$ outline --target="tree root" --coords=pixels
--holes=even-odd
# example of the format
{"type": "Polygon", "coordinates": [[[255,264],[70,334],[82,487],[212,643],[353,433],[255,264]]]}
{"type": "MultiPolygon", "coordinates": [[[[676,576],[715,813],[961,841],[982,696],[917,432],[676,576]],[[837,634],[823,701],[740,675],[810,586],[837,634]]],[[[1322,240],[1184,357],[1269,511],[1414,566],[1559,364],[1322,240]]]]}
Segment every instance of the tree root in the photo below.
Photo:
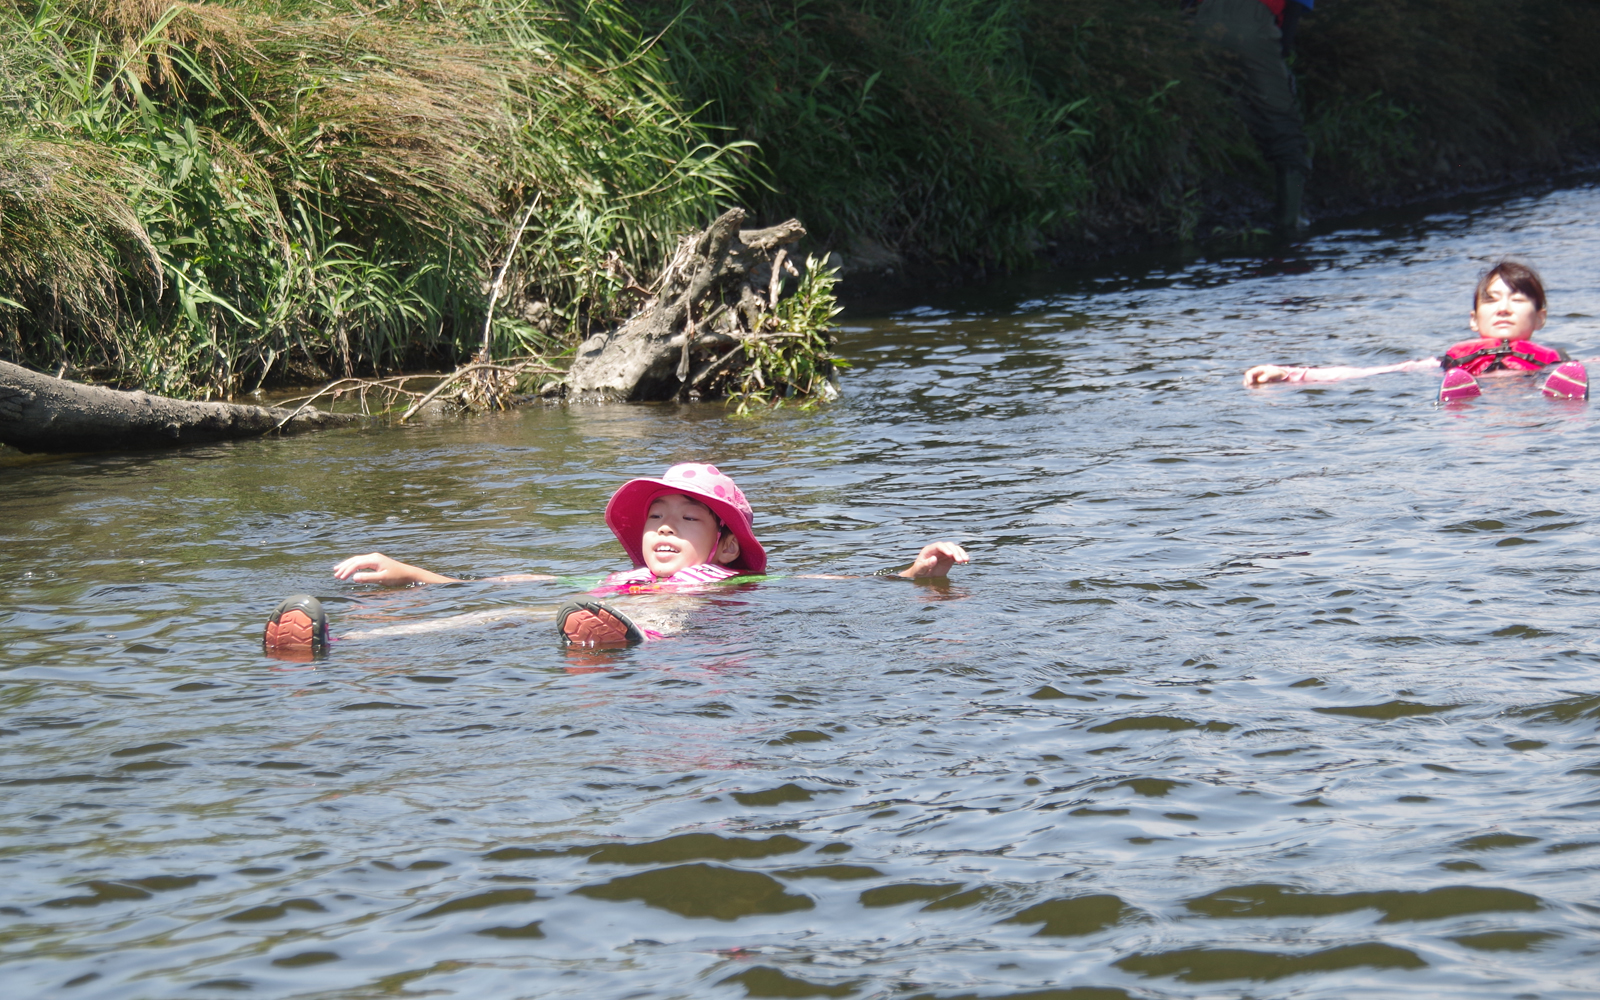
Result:
{"type": "Polygon", "coordinates": [[[459,409],[477,412],[509,408],[515,401],[516,387],[524,376],[531,374],[563,375],[563,370],[548,364],[543,358],[510,358],[502,362],[473,361],[446,375],[419,374],[372,379],[354,377],[335,380],[308,395],[283,401],[283,405],[299,404],[302,410],[324,395],[332,402],[353,396],[364,416],[384,416],[403,405],[407,408],[396,418],[397,423],[409,420],[430,403],[442,397],[449,398],[459,409]],[[427,379],[439,379],[431,389],[420,391],[406,388],[406,383],[427,379]]]}
{"type": "Polygon", "coordinates": [[[796,220],[761,230],[738,230],[745,211],[735,208],[723,214],[703,232],[683,239],[639,311],[617,329],[592,336],[579,346],[565,386],[568,398],[584,400],[666,400],[718,395],[717,386],[735,374],[731,362],[752,343],[768,339],[786,278],[803,276],[790,257],[789,250],[806,232],[796,220]]]}

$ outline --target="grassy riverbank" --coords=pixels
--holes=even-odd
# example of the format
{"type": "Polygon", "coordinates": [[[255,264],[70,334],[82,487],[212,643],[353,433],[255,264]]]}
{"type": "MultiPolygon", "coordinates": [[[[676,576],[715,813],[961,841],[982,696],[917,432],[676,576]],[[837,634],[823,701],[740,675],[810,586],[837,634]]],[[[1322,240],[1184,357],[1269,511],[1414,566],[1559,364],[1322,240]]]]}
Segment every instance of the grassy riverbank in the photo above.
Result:
{"type": "MultiPolygon", "coordinates": [[[[1171,0],[469,0],[368,7],[355,0],[242,0],[170,4],[157,0],[0,0],[0,357],[179,395],[237,394],[269,380],[451,363],[479,341],[490,279],[528,205],[534,206],[493,331],[497,355],[553,350],[626,313],[676,235],[702,227],[721,206],[743,203],[767,223],[798,215],[823,247],[977,275],[1136,239],[1183,240],[1247,230],[1268,192],[1267,170],[1171,0]]],[[[1553,171],[1600,144],[1600,20],[1588,6],[1520,0],[1343,0],[1303,21],[1297,64],[1317,164],[1312,203],[1327,211],[1492,181],[1518,171],[1553,171]]]]}
{"type": "Polygon", "coordinates": [[[541,3],[418,5],[373,12],[353,0],[165,4],[159,0],[0,0],[0,355],[43,366],[69,365],[95,376],[177,395],[229,394],[286,373],[306,377],[454,360],[478,342],[491,272],[529,204],[533,214],[512,269],[512,300],[498,312],[494,344],[501,355],[550,348],[627,310],[619,294],[680,234],[700,227],[741,182],[738,146],[715,142],[684,114],[654,55],[601,19],[574,27],[541,3]]]}

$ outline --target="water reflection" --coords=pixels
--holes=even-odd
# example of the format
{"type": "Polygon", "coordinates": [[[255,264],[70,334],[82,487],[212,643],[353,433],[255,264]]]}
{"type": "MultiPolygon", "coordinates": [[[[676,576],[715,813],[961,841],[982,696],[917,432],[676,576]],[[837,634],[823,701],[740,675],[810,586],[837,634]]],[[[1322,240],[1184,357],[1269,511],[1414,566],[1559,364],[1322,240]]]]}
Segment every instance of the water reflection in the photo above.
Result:
{"type": "Polygon", "coordinates": [[[1592,992],[1600,752],[1591,572],[1598,511],[1584,468],[1596,445],[1593,411],[1503,379],[1466,406],[1438,409],[1427,376],[1244,391],[1239,374],[1254,361],[1364,364],[1432,354],[1459,337],[1478,262],[1505,251],[1525,254],[1550,282],[1553,343],[1597,354],[1596,190],[1581,186],[1315,238],[1294,257],[1131,262],[1084,275],[1032,276],[849,324],[847,398],[831,408],[742,422],[708,406],[540,409],[457,423],[216,446],[169,456],[96,457],[0,470],[0,706],[6,981],[21,995],[275,995],[1048,997],[1383,996],[1582,996],[1592,992]],[[863,574],[904,563],[928,537],[960,540],[974,561],[944,588],[885,578],[782,579],[692,607],[680,639],[578,659],[554,642],[548,613],[570,589],[553,583],[376,591],[330,580],[337,557],[376,548],[447,572],[594,575],[619,561],[598,512],[622,479],[709,457],[738,475],[780,571],[863,574]],[[276,664],[255,647],[263,615],[284,593],[318,592],[346,640],[318,664],[276,664]]]}

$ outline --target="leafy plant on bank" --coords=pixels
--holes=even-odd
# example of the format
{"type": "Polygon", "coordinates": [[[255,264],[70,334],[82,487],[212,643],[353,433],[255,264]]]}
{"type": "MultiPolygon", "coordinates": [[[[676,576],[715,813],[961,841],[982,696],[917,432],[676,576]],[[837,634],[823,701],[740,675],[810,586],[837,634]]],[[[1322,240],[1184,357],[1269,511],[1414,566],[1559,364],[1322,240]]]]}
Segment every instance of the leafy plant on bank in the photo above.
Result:
{"type": "Polygon", "coordinates": [[[727,393],[737,415],[749,415],[754,409],[781,406],[787,400],[799,398],[804,409],[838,397],[834,382],[838,369],[849,367],[849,363],[835,354],[834,319],[840,311],[834,291],[838,273],[814,257],[808,257],[798,285],[792,294],[779,300],[764,329],[745,340],[745,364],[727,393]]]}

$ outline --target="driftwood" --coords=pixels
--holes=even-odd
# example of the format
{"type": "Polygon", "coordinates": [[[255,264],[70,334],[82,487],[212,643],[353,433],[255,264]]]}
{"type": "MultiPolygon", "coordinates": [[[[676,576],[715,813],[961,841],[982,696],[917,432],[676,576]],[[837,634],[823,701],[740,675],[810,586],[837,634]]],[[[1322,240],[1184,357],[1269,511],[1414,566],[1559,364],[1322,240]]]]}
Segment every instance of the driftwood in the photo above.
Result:
{"type": "Polygon", "coordinates": [[[466,412],[482,412],[507,409],[527,399],[514,391],[526,375],[561,375],[566,373],[535,356],[506,359],[502,363],[471,362],[448,374],[423,373],[377,378],[352,377],[335,380],[307,395],[280,401],[283,407],[298,404],[294,410],[279,410],[287,415],[280,425],[312,409],[311,404],[325,397],[332,402],[348,399],[354,402],[362,416],[390,416],[404,404],[408,407],[394,419],[404,422],[436,403],[466,412]],[[407,388],[408,382],[433,380],[433,388],[424,391],[407,388]]]}
{"type": "Polygon", "coordinates": [[[27,452],[79,452],[155,448],[257,436],[274,431],[289,433],[360,423],[361,416],[214,402],[189,402],[139,392],[127,392],[66,381],[0,361],[0,442],[27,452]]]}
{"type": "Polygon", "coordinates": [[[777,303],[785,275],[799,276],[787,249],[806,234],[795,219],[767,229],[739,231],[744,211],[732,208],[702,233],[685,240],[661,275],[642,309],[616,330],[594,335],[579,346],[565,386],[568,398],[645,401],[695,397],[728,368],[748,338],[761,332],[763,319],[777,303]]]}

